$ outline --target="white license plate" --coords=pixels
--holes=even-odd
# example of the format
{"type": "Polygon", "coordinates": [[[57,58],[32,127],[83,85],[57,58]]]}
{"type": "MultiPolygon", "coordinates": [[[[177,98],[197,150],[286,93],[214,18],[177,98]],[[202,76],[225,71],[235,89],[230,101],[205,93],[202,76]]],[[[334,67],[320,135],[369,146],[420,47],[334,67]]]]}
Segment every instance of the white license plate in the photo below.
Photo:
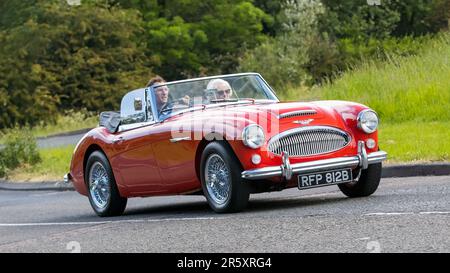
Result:
{"type": "Polygon", "coordinates": [[[301,189],[318,187],[343,183],[351,182],[353,181],[352,174],[352,169],[342,169],[340,170],[326,171],[301,175],[298,176],[298,188],[301,189]]]}

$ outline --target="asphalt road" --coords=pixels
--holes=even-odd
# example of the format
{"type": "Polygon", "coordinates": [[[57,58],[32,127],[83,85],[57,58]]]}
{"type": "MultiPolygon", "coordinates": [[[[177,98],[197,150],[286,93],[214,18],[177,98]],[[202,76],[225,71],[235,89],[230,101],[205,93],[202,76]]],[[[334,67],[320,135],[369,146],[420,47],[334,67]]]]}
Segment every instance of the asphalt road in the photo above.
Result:
{"type": "Polygon", "coordinates": [[[275,193],[266,193],[252,196],[249,208],[244,213],[219,215],[209,209],[204,198],[200,196],[159,197],[131,199],[124,216],[112,218],[99,218],[92,212],[87,199],[74,192],[22,192],[0,191],[0,252],[69,252],[73,251],[90,252],[450,252],[450,176],[435,177],[396,178],[384,179],[378,191],[370,198],[348,199],[334,186],[304,191],[293,189],[275,193]]]}
{"type": "Polygon", "coordinates": [[[85,132],[81,133],[73,134],[57,136],[53,136],[42,138],[38,138],[36,141],[37,146],[40,148],[54,148],[64,146],[72,145],[76,145],[79,141],[85,134],[85,132]]]}

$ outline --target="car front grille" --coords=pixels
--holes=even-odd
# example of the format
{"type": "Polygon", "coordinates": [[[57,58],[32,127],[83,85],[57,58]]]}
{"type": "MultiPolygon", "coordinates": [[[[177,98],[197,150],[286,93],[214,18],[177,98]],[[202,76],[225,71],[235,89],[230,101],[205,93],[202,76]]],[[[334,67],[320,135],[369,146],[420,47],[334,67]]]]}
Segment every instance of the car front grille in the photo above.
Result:
{"type": "Polygon", "coordinates": [[[351,137],[345,132],[334,127],[320,126],[309,126],[305,127],[292,129],[281,133],[271,138],[268,144],[268,150],[274,154],[281,155],[283,151],[286,152],[291,156],[307,156],[323,154],[339,150],[350,144],[351,137]]]}

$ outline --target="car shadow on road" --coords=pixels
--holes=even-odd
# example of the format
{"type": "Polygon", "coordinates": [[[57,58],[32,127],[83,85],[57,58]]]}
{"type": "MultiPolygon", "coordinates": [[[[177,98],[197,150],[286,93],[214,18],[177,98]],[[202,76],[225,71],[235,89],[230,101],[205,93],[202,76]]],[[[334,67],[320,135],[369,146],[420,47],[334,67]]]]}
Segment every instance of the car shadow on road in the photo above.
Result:
{"type": "Polygon", "coordinates": [[[334,203],[336,204],[346,199],[343,197],[328,197],[324,198],[314,197],[299,197],[297,198],[276,199],[262,200],[252,200],[249,204],[247,211],[258,211],[275,210],[295,208],[309,208],[314,206],[323,205],[334,203]]]}
{"type": "MultiPolygon", "coordinates": [[[[299,196],[297,197],[276,198],[258,199],[251,199],[248,206],[244,211],[246,213],[280,210],[298,208],[296,209],[305,208],[305,209],[317,206],[336,205],[336,206],[341,205],[358,200],[362,200],[363,198],[356,198],[351,199],[344,196],[311,197],[299,196]]],[[[160,204],[153,206],[134,208],[126,210],[124,215],[128,216],[137,215],[155,215],[176,216],[205,216],[218,215],[212,211],[205,200],[203,201],[192,201],[174,204],[160,204]]],[[[364,197],[365,200],[376,198],[376,196],[364,197]]]]}
{"type": "MultiPolygon", "coordinates": [[[[196,214],[208,214],[212,213],[206,201],[191,201],[182,203],[170,204],[161,204],[145,207],[141,207],[137,208],[127,209],[124,214],[128,216],[135,215],[150,215],[161,214],[175,216],[183,215],[187,213],[196,214]]],[[[151,203],[151,198],[149,198],[149,203],[151,203]]]]}

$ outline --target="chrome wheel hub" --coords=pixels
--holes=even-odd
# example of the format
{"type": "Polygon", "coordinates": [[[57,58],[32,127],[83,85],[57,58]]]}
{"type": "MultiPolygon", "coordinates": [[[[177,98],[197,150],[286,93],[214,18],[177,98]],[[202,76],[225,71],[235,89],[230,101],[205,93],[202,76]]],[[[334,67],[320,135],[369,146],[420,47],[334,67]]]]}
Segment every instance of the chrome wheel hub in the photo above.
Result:
{"type": "Polygon", "coordinates": [[[205,177],[206,187],[209,195],[213,200],[216,203],[220,205],[226,203],[230,195],[231,186],[231,182],[230,171],[228,167],[220,156],[216,154],[212,154],[206,159],[205,170],[205,177]]]}
{"type": "Polygon", "coordinates": [[[89,173],[89,189],[90,195],[94,203],[98,208],[102,209],[106,207],[109,201],[110,197],[110,182],[109,177],[103,165],[99,162],[95,162],[92,166],[89,173]]]}

